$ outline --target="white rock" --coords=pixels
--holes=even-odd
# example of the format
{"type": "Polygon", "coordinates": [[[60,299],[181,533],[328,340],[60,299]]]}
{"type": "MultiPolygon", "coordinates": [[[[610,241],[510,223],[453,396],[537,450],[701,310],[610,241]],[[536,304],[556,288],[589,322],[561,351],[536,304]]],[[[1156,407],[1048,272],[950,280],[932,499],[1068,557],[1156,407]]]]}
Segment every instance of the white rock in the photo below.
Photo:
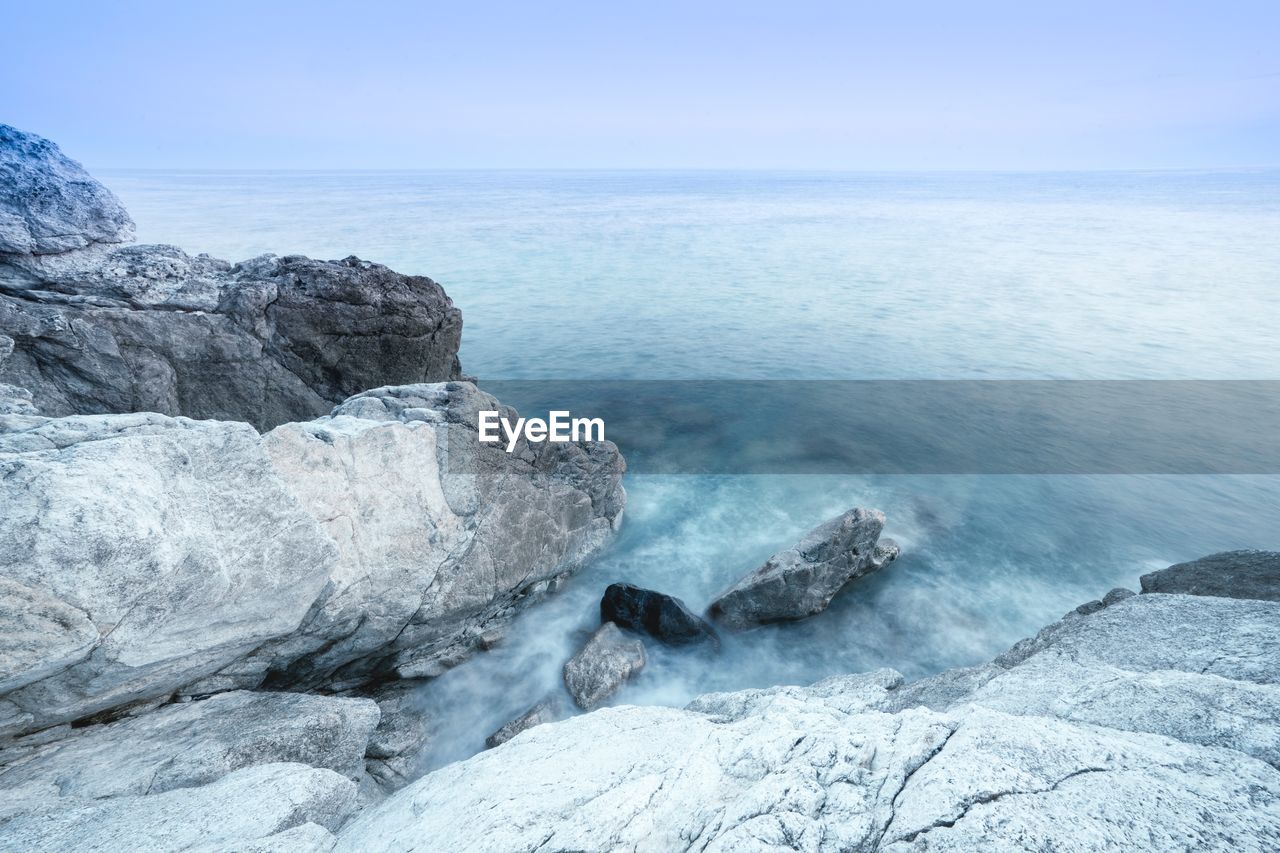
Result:
{"type": "MultiPolygon", "coordinates": [[[[163,853],[176,850],[242,850],[291,829],[313,823],[327,830],[335,830],[354,808],[356,784],[332,771],[295,764],[277,763],[242,769],[210,784],[139,797],[126,796],[68,806],[65,801],[44,812],[28,812],[0,821],[0,849],[39,853],[62,853],[69,850],[104,851],[124,850],[163,853]]],[[[312,844],[318,840],[311,829],[301,837],[312,844]]]]}

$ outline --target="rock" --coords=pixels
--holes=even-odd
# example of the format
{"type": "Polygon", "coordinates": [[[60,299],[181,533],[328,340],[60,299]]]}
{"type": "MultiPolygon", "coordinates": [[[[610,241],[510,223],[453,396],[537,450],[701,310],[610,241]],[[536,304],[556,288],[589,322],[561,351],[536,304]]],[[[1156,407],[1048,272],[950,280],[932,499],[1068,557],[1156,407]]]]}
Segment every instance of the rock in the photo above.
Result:
{"type": "Polygon", "coordinates": [[[762,566],[736,583],[716,599],[709,608],[709,616],[720,625],[733,630],[741,630],[772,622],[801,619],[824,611],[834,596],[850,581],[875,571],[898,556],[898,546],[889,539],[880,550],[875,547],[886,519],[879,510],[856,508],[811,530],[794,546],[773,556],[762,566]]]}
{"type": "Polygon", "coordinates": [[[265,255],[236,264],[162,245],[115,246],[133,239],[133,224],[115,197],[48,141],[0,124],[0,300],[0,412],[26,412],[31,405],[50,416],[148,411],[197,418],[247,421],[260,429],[323,415],[344,398],[373,387],[459,378],[458,355],[462,317],[439,285],[423,276],[408,276],[351,256],[339,262],[265,255]]]}
{"type": "Polygon", "coordinates": [[[1280,841],[1280,773],[1240,753],[1044,718],[1006,715],[976,706],[944,714],[924,710],[846,713],[825,697],[784,694],[729,722],[690,711],[651,707],[613,708],[532,730],[505,746],[432,773],[354,819],[339,835],[338,851],[406,850],[427,834],[440,849],[512,850],[707,849],[891,850],[934,849],[1070,849],[1111,845],[1118,849],[1267,847],[1280,841]]]}
{"type": "Polygon", "coordinates": [[[520,733],[536,726],[557,721],[564,717],[564,709],[558,697],[552,695],[543,699],[519,716],[504,725],[485,739],[486,748],[492,749],[505,743],[520,733]]]}
{"type": "MultiPolygon", "coordinates": [[[[32,394],[27,389],[8,384],[0,383],[0,415],[18,414],[23,415],[35,415],[39,411],[34,407],[32,394]]],[[[0,334],[0,368],[13,352],[15,344],[12,338],[0,334]]]]}
{"type": "Polygon", "coordinates": [[[617,691],[633,675],[646,665],[646,657],[643,643],[638,639],[626,637],[614,623],[606,623],[594,632],[584,647],[565,664],[563,673],[565,684],[576,704],[584,710],[590,711],[598,707],[617,691]]]}
{"type": "Polygon", "coordinates": [[[247,425],[140,414],[58,418],[0,416],[0,575],[6,583],[2,606],[16,606],[31,625],[11,634],[0,672],[14,683],[0,698],[0,734],[15,735],[133,705],[263,686],[344,691],[389,679],[433,676],[497,640],[510,620],[588,560],[613,535],[625,504],[622,458],[611,443],[523,445],[514,455],[475,440],[476,411],[501,405],[467,382],[378,389],[351,399],[330,418],[282,427],[263,437],[247,425]]]}
{"type": "Polygon", "coordinates": [[[79,261],[79,265],[21,270],[0,258],[0,328],[15,341],[14,353],[0,368],[0,381],[30,389],[37,407],[47,415],[148,411],[197,418],[247,421],[260,429],[319,416],[350,395],[385,384],[446,380],[460,375],[456,358],[462,318],[438,284],[424,277],[403,275],[354,257],[336,262],[266,255],[234,265],[167,246],[131,246],[79,261]]]}
{"type": "Polygon", "coordinates": [[[366,770],[385,793],[402,787],[418,775],[419,757],[431,739],[430,721],[420,697],[424,682],[394,682],[379,689],[373,694],[380,712],[380,721],[366,747],[366,770]]]}
{"type": "Polygon", "coordinates": [[[612,622],[620,627],[645,633],[662,642],[673,645],[682,645],[704,642],[718,642],[714,631],[709,624],[691,612],[681,600],[658,592],[623,583],[614,583],[606,589],[600,605],[602,622],[612,622]]]}
{"type": "Polygon", "coordinates": [[[281,834],[312,823],[327,832],[337,829],[355,807],[355,783],[330,770],[276,762],[236,771],[211,784],[144,796],[125,796],[74,803],[60,802],[52,808],[17,814],[0,820],[0,849],[55,853],[70,850],[121,850],[144,851],[282,849],[281,840],[308,843],[323,851],[326,837],[310,828],[287,836],[281,834]]]}
{"type": "Polygon", "coordinates": [[[84,611],[69,605],[35,588],[24,585],[9,578],[0,577],[0,623],[6,627],[0,635],[0,696],[61,671],[87,657],[99,641],[99,633],[84,611]]]}
{"type": "Polygon", "coordinates": [[[115,195],[87,174],[79,164],[65,156],[55,143],[0,123],[0,253],[41,254],[58,253],[102,243],[114,244],[132,241],[134,233],[134,224],[115,195]]]}
{"type": "Polygon", "coordinates": [[[5,580],[6,607],[20,607],[27,626],[18,634],[17,669],[0,701],[4,731],[16,734],[163,697],[254,651],[266,641],[295,631],[326,582],[337,555],[335,546],[276,476],[254,430],[246,424],[190,421],[149,414],[55,418],[0,417],[0,574],[5,580]]]}
{"type": "Polygon", "coordinates": [[[1280,601],[1280,552],[1252,550],[1239,550],[1215,554],[1144,575],[1140,579],[1142,593],[1175,593],[1204,596],[1280,601]]]}
{"type": "Polygon", "coordinates": [[[621,520],[626,495],[620,481],[626,465],[612,442],[521,445],[514,454],[476,440],[477,412],[485,409],[516,413],[467,382],[374,389],[344,402],[329,419],[282,426],[263,439],[278,474],[338,545],[339,557],[324,597],[290,640],[263,648],[260,656],[286,659],[288,666],[272,661],[276,684],[298,687],[354,684],[390,673],[404,680],[438,675],[473,651],[494,644],[513,616],[554,589],[560,580],[578,569],[610,539],[621,520]]]}
{"type": "Polygon", "coordinates": [[[67,736],[0,767],[0,789],[47,785],[57,789],[59,796],[86,799],[151,794],[210,783],[244,767],[285,762],[328,768],[356,782],[363,773],[366,744],[378,723],[378,707],[372,700],[280,693],[243,691],[221,694],[202,701],[169,705],[150,713],[110,723],[72,730],[67,736]]]}

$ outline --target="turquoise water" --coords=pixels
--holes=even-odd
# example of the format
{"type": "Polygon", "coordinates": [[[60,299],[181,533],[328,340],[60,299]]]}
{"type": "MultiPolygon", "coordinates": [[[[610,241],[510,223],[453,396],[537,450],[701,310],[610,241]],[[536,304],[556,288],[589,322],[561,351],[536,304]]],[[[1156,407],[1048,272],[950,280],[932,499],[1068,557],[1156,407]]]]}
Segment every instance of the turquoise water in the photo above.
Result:
{"type": "MultiPolygon", "coordinates": [[[[484,378],[1125,378],[1275,379],[1280,371],[1280,171],[1036,175],[855,175],[742,173],[108,173],[105,177],[137,219],[140,237],[236,260],[266,251],[336,258],[354,254],[439,280],[464,312],[463,369],[484,378]]],[[[905,553],[894,566],[848,589],[822,617],[728,639],[722,656],[673,655],[651,646],[651,664],[618,701],[678,704],[705,690],[807,682],[836,673],[891,665],[911,677],[984,660],[1085,600],[1174,562],[1233,547],[1280,548],[1280,478],[1264,476],[628,476],[630,504],[619,541],[560,596],[522,617],[511,641],[439,678],[422,697],[437,715],[439,735],[425,761],[429,767],[479,749],[484,736],[558,684],[559,667],[597,617],[603,586],[620,579],[674,593],[700,609],[723,587],[819,522],[855,504],[880,507],[905,553]]]]}

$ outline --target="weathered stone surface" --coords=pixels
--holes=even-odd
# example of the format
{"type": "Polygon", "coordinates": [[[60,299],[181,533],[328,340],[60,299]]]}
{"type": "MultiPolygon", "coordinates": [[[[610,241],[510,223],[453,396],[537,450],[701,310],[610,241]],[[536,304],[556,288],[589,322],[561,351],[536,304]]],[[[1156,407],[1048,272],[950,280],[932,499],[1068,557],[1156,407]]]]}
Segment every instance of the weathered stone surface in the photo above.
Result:
{"type": "MultiPolygon", "coordinates": [[[[139,797],[127,796],[74,803],[56,802],[46,809],[20,813],[0,820],[0,849],[55,853],[71,850],[115,851],[124,850],[163,853],[176,850],[252,850],[255,843],[269,844],[258,849],[281,849],[279,834],[312,823],[327,831],[336,830],[354,808],[356,786],[352,781],[330,770],[285,763],[273,763],[242,769],[210,784],[139,797]]],[[[284,839],[323,845],[326,839],[311,829],[284,839]]]]}
{"type": "Polygon", "coordinates": [[[1143,593],[1170,593],[1274,601],[1280,601],[1280,552],[1253,550],[1239,550],[1215,554],[1144,575],[1140,580],[1143,593]]]}
{"type": "Polygon", "coordinates": [[[581,709],[589,711],[600,706],[611,696],[633,675],[646,665],[646,657],[643,643],[638,638],[628,638],[614,623],[606,623],[594,632],[584,647],[565,664],[563,672],[564,682],[575,702],[581,709]]]}
{"type": "Polygon", "coordinates": [[[37,589],[0,576],[0,625],[4,626],[0,636],[0,695],[4,694],[49,676],[83,660],[99,642],[99,633],[84,611],[69,605],[37,589]]]}
{"type": "Polygon", "coordinates": [[[379,385],[442,380],[457,377],[461,316],[440,287],[428,278],[398,274],[380,265],[350,258],[337,262],[265,255],[234,265],[204,256],[192,257],[172,246],[132,246],[51,267],[23,270],[0,259],[0,331],[15,340],[14,354],[0,368],[0,380],[32,391],[36,406],[47,415],[147,411],[205,419],[243,420],[261,429],[323,415],[347,396],[379,385]]]}
{"type": "Polygon", "coordinates": [[[716,623],[730,629],[741,630],[772,622],[801,619],[823,611],[838,592],[851,581],[876,570],[898,556],[898,546],[889,539],[879,550],[876,544],[885,523],[884,513],[873,509],[855,508],[815,528],[793,546],[772,556],[765,564],[733,585],[711,604],[708,613],[716,623]]]}
{"type": "Polygon", "coordinates": [[[438,675],[474,649],[495,642],[513,615],[554,588],[559,579],[576,570],[608,540],[620,522],[626,495],[620,481],[625,464],[613,443],[520,445],[512,455],[476,439],[477,412],[486,409],[514,412],[468,382],[374,389],[344,402],[329,419],[282,426],[263,439],[278,474],[338,545],[340,555],[325,593],[299,631],[282,643],[266,645],[258,657],[270,661],[276,683],[297,686],[357,683],[375,674],[392,672],[407,679],[438,675]]]}
{"type": "Polygon", "coordinates": [[[601,622],[612,622],[620,627],[644,633],[662,642],[673,645],[685,645],[704,642],[718,642],[714,629],[705,621],[690,611],[680,599],[658,592],[623,583],[614,583],[606,589],[600,604],[601,622]]]}
{"type": "Polygon", "coordinates": [[[504,725],[485,739],[486,748],[492,749],[510,740],[520,733],[536,726],[564,719],[565,711],[559,697],[552,695],[541,700],[522,714],[504,725]]]}
{"type": "Polygon", "coordinates": [[[158,710],[116,722],[73,730],[64,737],[0,767],[0,790],[49,785],[65,797],[85,799],[150,794],[210,783],[236,770],[262,764],[289,762],[330,769],[355,781],[363,774],[366,745],[380,717],[373,700],[281,693],[245,691],[221,694],[202,701],[168,705],[158,710]]]}
{"type": "Polygon", "coordinates": [[[37,643],[48,643],[42,663],[28,656],[17,679],[31,682],[0,697],[0,720],[8,716],[7,733],[33,730],[142,701],[158,699],[239,659],[270,639],[295,631],[321,590],[336,559],[336,548],[275,475],[256,432],[246,424],[189,421],[152,414],[58,418],[0,416],[0,571],[8,590],[24,589],[26,614],[49,629],[37,643]]]}
{"type": "Polygon", "coordinates": [[[134,224],[117,198],[49,140],[0,123],[0,253],[46,254],[84,248],[97,243],[114,244],[133,240],[134,224]]]}
{"type": "Polygon", "coordinates": [[[1239,753],[1038,717],[1010,716],[978,707],[942,714],[919,709],[900,713],[846,712],[822,697],[781,693],[745,714],[723,719],[673,708],[612,708],[530,731],[502,747],[432,773],[358,817],[340,833],[338,851],[405,850],[428,832],[441,848],[490,850],[715,849],[883,850],[943,847],[962,838],[960,849],[1025,849],[1093,849],[1240,848],[1280,841],[1280,773],[1239,753]]]}

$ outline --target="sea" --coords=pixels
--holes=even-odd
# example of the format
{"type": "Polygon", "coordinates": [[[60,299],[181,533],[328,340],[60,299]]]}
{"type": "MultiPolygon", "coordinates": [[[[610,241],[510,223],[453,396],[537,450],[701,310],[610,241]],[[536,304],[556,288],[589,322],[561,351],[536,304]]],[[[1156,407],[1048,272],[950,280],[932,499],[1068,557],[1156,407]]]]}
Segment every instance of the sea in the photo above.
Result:
{"type": "MultiPolygon", "coordinates": [[[[354,255],[439,281],[464,313],[462,369],[485,383],[581,380],[736,382],[763,380],[1280,380],[1280,170],[1018,173],[890,173],[593,171],[100,172],[136,218],[139,239],[238,261],[265,252],[339,258],[354,255]]],[[[718,655],[649,646],[649,664],[615,699],[616,703],[682,705],[700,693],[813,682],[832,675],[891,667],[910,679],[985,661],[1073,608],[1120,585],[1136,591],[1141,574],[1217,551],[1245,548],[1280,549],[1280,478],[1271,467],[1183,475],[1114,465],[1078,473],[1008,473],[994,460],[956,472],[769,469],[764,473],[717,464],[711,443],[704,472],[641,465],[626,475],[629,505],[616,541],[551,599],[522,614],[505,642],[427,684],[418,697],[433,719],[433,738],[420,763],[424,771],[478,752],[485,736],[559,686],[561,666],[599,621],[598,599],[609,582],[623,581],[673,594],[700,611],[719,591],[824,520],[856,505],[880,508],[902,553],[896,563],[847,587],[820,616],[726,637],[718,655]]],[[[833,416],[813,425],[814,435],[838,435],[850,426],[833,416]]],[[[1230,420],[1209,398],[1195,415],[1230,420]]],[[[1207,448],[1183,437],[1189,460],[1207,448]]]]}

